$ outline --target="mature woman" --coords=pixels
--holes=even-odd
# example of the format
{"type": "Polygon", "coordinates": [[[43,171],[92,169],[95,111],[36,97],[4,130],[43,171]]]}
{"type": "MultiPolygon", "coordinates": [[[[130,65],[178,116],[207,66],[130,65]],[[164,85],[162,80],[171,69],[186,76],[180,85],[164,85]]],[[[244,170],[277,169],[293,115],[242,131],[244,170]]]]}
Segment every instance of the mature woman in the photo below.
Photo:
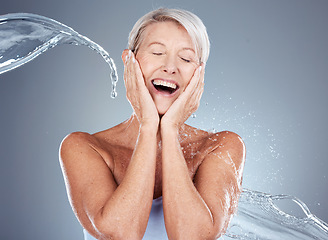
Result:
{"type": "Polygon", "coordinates": [[[205,63],[209,53],[209,42],[205,27],[200,19],[188,11],[172,9],[158,9],[143,16],[134,26],[129,37],[129,49],[123,51],[122,58],[124,62],[124,79],[128,99],[134,111],[128,120],[110,129],[93,134],[78,132],[71,134],[64,139],[60,149],[61,163],[66,182],[70,202],[77,217],[84,228],[86,239],[216,239],[224,233],[236,207],[241,188],[241,183],[245,154],[244,144],[239,136],[231,132],[211,133],[194,128],[184,123],[197,108],[203,91],[205,63]]]}

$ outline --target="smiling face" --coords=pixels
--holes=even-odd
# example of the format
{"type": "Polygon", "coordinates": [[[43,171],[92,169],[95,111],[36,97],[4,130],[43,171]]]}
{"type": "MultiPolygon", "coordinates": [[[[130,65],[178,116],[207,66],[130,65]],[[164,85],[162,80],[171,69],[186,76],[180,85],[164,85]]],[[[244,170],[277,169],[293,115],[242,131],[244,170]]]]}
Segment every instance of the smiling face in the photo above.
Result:
{"type": "Polygon", "coordinates": [[[184,90],[193,76],[195,69],[199,66],[199,62],[194,45],[187,31],[182,26],[175,22],[171,21],[164,22],[159,22],[148,25],[143,33],[142,40],[136,56],[141,68],[146,85],[152,97],[160,115],[164,114],[176,99],[184,90]]]}

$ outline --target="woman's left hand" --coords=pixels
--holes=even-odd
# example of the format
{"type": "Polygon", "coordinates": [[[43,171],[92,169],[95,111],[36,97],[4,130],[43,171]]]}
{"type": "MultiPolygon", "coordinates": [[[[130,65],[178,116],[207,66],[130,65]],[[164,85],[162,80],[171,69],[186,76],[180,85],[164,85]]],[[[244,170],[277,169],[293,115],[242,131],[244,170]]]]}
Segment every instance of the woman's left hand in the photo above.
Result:
{"type": "Polygon", "coordinates": [[[193,76],[185,89],[177,99],[173,103],[167,111],[163,116],[161,120],[161,127],[172,127],[178,130],[183,123],[199,108],[200,99],[204,89],[204,73],[205,67],[203,62],[199,67],[195,69],[193,76]]]}

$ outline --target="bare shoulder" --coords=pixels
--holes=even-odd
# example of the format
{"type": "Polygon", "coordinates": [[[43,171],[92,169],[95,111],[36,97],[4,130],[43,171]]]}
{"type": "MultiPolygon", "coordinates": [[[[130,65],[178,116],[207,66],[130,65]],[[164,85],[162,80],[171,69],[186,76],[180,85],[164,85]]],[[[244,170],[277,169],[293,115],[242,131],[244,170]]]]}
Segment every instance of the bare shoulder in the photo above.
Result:
{"type": "Polygon", "coordinates": [[[72,132],[65,137],[62,142],[62,146],[64,144],[71,144],[91,141],[95,138],[92,135],[86,132],[72,132]]]}
{"type": "Polygon", "coordinates": [[[60,147],[60,153],[73,152],[85,147],[86,146],[95,145],[99,144],[96,138],[90,134],[85,132],[75,132],[68,134],[62,141],[60,147]]]}
{"type": "Polygon", "coordinates": [[[228,159],[233,161],[235,166],[238,168],[242,167],[244,164],[246,152],[245,144],[241,137],[237,134],[231,131],[223,131],[215,133],[208,133],[208,135],[204,141],[204,151],[209,155],[214,155],[218,157],[218,159],[228,159]]]}
{"type": "Polygon", "coordinates": [[[82,159],[94,159],[93,156],[97,156],[106,162],[110,168],[111,163],[110,158],[111,160],[110,152],[108,152],[106,148],[103,140],[95,135],[84,132],[73,132],[66,136],[61,143],[59,152],[60,156],[60,162],[67,161],[76,161],[80,162],[82,159]],[[89,156],[89,158],[84,157],[89,156]]]}
{"type": "Polygon", "coordinates": [[[237,134],[231,131],[223,131],[214,133],[195,128],[189,125],[185,125],[185,134],[183,134],[187,136],[187,145],[190,146],[190,145],[196,148],[192,150],[199,152],[200,163],[207,159],[211,159],[209,161],[224,159],[231,159],[237,167],[242,167],[244,163],[246,151],[244,142],[241,137],[237,134]],[[215,155],[216,157],[212,157],[215,155]]]}
{"type": "Polygon", "coordinates": [[[217,143],[213,144],[217,147],[222,146],[220,147],[224,146],[230,150],[241,151],[245,151],[245,146],[244,142],[241,137],[237,134],[233,132],[229,131],[220,131],[222,132],[218,132],[211,135],[208,140],[213,142],[213,141],[217,143]]]}

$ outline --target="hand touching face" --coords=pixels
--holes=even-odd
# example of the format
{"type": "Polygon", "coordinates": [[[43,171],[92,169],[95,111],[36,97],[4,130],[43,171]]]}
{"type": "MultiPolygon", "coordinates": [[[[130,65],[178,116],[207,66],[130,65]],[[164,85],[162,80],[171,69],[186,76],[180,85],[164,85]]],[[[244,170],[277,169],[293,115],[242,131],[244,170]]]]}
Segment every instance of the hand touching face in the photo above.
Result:
{"type": "Polygon", "coordinates": [[[196,69],[199,65],[199,60],[193,43],[187,31],[180,25],[172,21],[168,21],[164,22],[154,23],[146,27],[145,31],[142,35],[142,41],[135,58],[138,60],[144,78],[145,84],[156,106],[158,112],[161,116],[166,112],[173,103],[183,92],[189,83],[196,69]]]}

